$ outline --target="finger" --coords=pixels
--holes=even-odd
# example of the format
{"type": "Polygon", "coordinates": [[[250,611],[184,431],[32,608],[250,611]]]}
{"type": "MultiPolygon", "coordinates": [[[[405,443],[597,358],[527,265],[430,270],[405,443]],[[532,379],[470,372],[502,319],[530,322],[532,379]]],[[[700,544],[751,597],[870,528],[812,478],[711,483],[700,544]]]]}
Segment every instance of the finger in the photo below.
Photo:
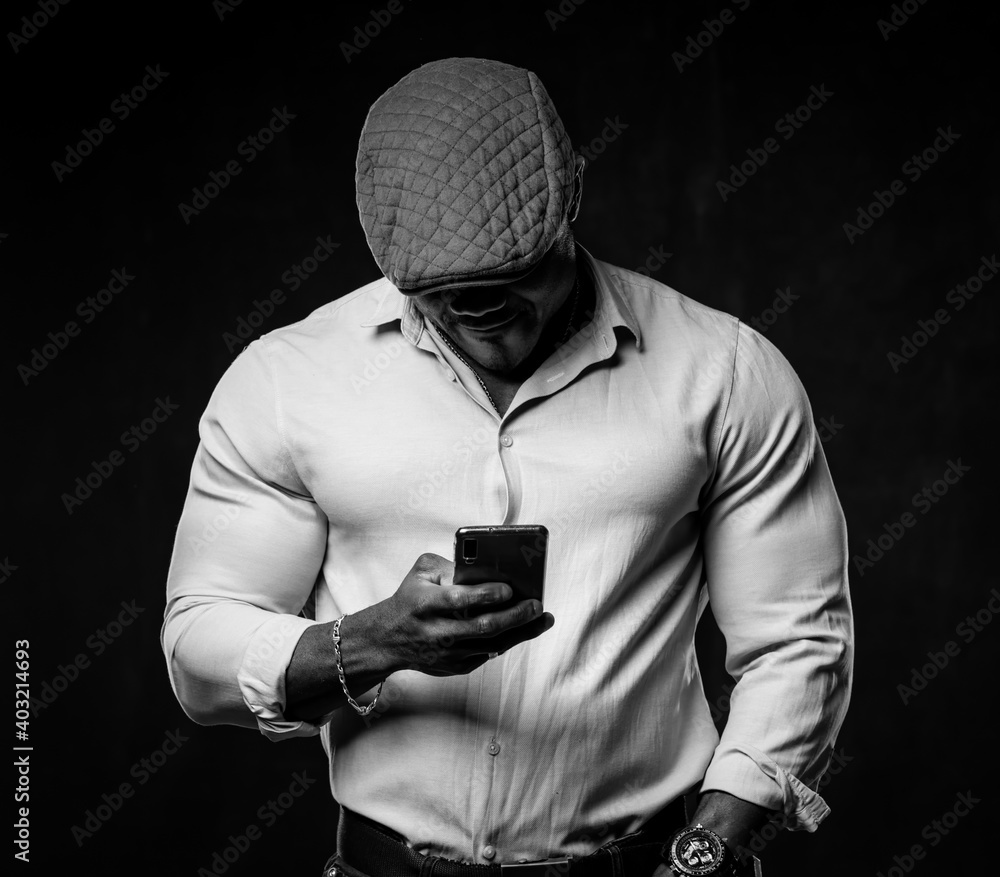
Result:
{"type": "Polygon", "coordinates": [[[489,582],[472,585],[454,585],[450,588],[443,589],[441,595],[446,601],[448,613],[454,617],[467,618],[472,610],[482,611],[507,602],[513,595],[513,591],[507,584],[500,582],[489,582]]]}
{"type": "Polygon", "coordinates": [[[487,654],[495,652],[501,654],[523,642],[536,638],[552,628],[555,622],[554,617],[549,613],[544,613],[539,618],[506,633],[495,637],[473,641],[469,640],[465,641],[477,654],[484,650],[487,654]]]}
{"type": "Polygon", "coordinates": [[[542,604],[537,600],[532,599],[521,601],[511,607],[493,612],[485,612],[465,621],[455,622],[456,627],[454,633],[456,640],[483,639],[497,637],[507,631],[533,621],[543,615],[542,604]]]}

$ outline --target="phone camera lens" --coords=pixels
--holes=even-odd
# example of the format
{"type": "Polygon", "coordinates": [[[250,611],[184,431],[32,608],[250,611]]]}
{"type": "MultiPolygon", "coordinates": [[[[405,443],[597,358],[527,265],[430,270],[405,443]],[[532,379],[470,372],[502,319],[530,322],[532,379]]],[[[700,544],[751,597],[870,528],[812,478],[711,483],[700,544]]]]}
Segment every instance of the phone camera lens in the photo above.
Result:
{"type": "Polygon", "coordinates": [[[466,563],[471,563],[478,557],[478,539],[467,538],[463,540],[462,556],[466,563]]]}

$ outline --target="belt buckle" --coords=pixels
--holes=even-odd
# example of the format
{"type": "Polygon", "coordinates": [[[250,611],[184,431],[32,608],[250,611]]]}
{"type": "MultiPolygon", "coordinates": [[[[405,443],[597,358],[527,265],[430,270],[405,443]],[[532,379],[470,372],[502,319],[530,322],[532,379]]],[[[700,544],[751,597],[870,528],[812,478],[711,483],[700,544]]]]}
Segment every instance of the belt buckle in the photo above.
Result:
{"type": "Polygon", "coordinates": [[[568,873],[570,869],[570,857],[555,857],[531,862],[500,864],[502,877],[518,877],[522,875],[526,877],[547,877],[547,875],[554,875],[568,873]]]}

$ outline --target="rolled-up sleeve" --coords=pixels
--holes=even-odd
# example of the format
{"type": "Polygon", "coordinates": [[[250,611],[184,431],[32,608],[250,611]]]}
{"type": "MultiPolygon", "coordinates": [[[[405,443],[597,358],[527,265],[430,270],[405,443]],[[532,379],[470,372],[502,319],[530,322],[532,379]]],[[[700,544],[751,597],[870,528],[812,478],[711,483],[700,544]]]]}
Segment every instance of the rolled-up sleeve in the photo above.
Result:
{"type": "Polygon", "coordinates": [[[167,603],[161,638],[173,690],[188,716],[200,724],[232,724],[257,728],[271,740],[319,733],[317,725],[284,719],[284,676],[299,637],[314,621],[299,616],[317,581],[327,545],[327,519],[300,481],[281,433],[280,395],[264,339],[257,340],[239,355],[216,387],[199,425],[200,441],[193,464],[189,488],[176,535],[167,584],[167,603]]]}
{"type": "Polygon", "coordinates": [[[709,601],[727,645],[726,669],[736,681],[728,721],[706,775],[702,790],[720,790],[785,814],[788,828],[814,830],[830,811],[815,789],[828,764],[849,702],[853,656],[853,625],[847,577],[847,537],[845,523],[804,389],[786,359],[758,333],[740,323],[738,328],[730,397],[718,438],[715,473],[704,504],[703,540],[709,601]]]}

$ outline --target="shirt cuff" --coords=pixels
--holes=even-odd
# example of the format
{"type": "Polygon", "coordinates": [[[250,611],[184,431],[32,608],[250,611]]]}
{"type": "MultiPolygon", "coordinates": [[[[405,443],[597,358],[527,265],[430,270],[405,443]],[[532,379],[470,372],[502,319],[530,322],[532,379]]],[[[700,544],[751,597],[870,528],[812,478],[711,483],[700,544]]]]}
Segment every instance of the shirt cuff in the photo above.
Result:
{"type": "Polygon", "coordinates": [[[719,747],[707,771],[701,791],[719,790],[766,808],[783,812],[785,816],[785,826],[790,830],[804,830],[814,832],[831,811],[822,797],[755,748],[740,744],[730,744],[719,747]]]}
{"type": "Polygon", "coordinates": [[[330,720],[332,713],[324,717],[316,724],[303,721],[292,721],[284,719],[285,697],[285,674],[298,641],[304,631],[320,622],[296,616],[276,614],[261,625],[253,635],[245,652],[237,676],[237,681],[245,703],[256,718],[260,732],[273,742],[299,737],[315,736],[320,733],[321,726],[330,720]]]}

